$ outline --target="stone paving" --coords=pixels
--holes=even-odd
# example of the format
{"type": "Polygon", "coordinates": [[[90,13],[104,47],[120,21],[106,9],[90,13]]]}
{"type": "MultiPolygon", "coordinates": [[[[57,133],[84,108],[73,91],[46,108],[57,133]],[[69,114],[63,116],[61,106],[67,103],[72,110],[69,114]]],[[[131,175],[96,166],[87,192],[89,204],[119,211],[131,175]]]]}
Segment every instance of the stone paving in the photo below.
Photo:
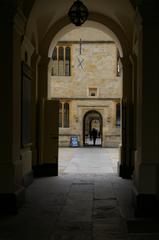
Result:
{"type": "Polygon", "coordinates": [[[76,149],[75,152],[71,149],[62,149],[59,155],[60,157],[64,155],[67,162],[65,165],[61,160],[60,176],[56,177],[39,178],[34,180],[33,184],[28,187],[26,191],[26,202],[17,215],[2,217],[0,219],[0,240],[87,240],[157,240],[159,235],[146,235],[133,233],[129,233],[127,228],[126,219],[133,219],[133,209],[131,205],[131,181],[122,179],[117,176],[115,169],[115,155],[118,156],[118,150],[112,150],[112,156],[110,148],[106,150],[100,149],[76,149]],[[77,159],[86,161],[87,157],[89,161],[87,163],[90,168],[90,159],[95,162],[94,158],[98,157],[99,162],[103,160],[100,150],[102,151],[108,164],[108,168],[104,169],[104,163],[101,167],[103,171],[97,171],[92,167],[93,174],[89,168],[89,173],[83,173],[84,169],[84,165],[78,164],[80,172],[73,173],[72,170],[78,171],[74,166],[74,160],[77,164],[77,159]],[[114,164],[112,160],[114,158],[114,164]]]}
{"type": "Polygon", "coordinates": [[[91,147],[86,147],[84,148],[59,148],[59,174],[99,174],[97,175],[103,174],[117,172],[117,162],[119,159],[119,149],[117,148],[111,148],[91,147]]]}

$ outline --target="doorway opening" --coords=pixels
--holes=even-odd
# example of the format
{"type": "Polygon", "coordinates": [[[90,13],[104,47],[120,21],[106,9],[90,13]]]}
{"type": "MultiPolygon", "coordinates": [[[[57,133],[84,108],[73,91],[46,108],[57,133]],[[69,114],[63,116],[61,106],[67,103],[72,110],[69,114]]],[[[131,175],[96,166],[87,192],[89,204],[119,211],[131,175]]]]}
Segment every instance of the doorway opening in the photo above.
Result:
{"type": "Polygon", "coordinates": [[[75,29],[63,34],[52,48],[50,61],[48,67],[48,99],[59,100],[59,139],[58,143],[59,151],[59,170],[64,172],[71,173],[81,172],[86,173],[92,170],[93,171],[99,170],[99,166],[104,166],[102,170],[108,168],[104,165],[104,160],[102,156],[100,161],[95,161],[93,167],[93,160],[94,156],[98,157],[102,151],[106,160],[108,155],[111,159],[111,152],[103,148],[116,149],[116,164],[119,159],[119,146],[121,143],[121,130],[119,124],[116,124],[120,114],[117,114],[117,107],[122,101],[122,65],[120,57],[120,50],[112,36],[106,31],[91,27],[82,27],[79,29],[75,29]],[[87,166],[85,156],[91,160],[87,166]],[[94,147],[91,152],[85,147],[94,147]],[[93,129],[96,133],[95,140],[93,137],[93,129]],[[94,152],[93,156],[89,154],[94,152]],[[86,148],[81,151],[82,147],[86,148]],[[62,161],[66,158],[66,162],[62,161]]]}
{"type": "Polygon", "coordinates": [[[83,122],[83,145],[86,146],[102,146],[102,136],[103,122],[102,117],[100,113],[94,110],[87,112],[84,117],[83,122]]]}

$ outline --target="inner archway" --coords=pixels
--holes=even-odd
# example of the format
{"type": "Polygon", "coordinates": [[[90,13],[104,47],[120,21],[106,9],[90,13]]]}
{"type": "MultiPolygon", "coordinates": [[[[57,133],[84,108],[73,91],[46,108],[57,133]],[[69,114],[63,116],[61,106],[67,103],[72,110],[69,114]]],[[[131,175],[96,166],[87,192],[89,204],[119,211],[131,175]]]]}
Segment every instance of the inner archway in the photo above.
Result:
{"type": "Polygon", "coordinates": [[[83,120],[83,145],[86,146],[102,146],[102,142],[103,128],[103,119],[100,113],[94,110],[90,110],[92,111],[87,112],[84,117],[83,120]],[[93,141],[93,134],[94,130],[93,130],[94,128],[96,132],[95,137],[95,144],[93,141]]]}
{"type": "MultiPolygon", "coordinates": [[[[78,156],[79,154],[78,150],[71,150],[71,148],[76,147],[96,146],[104,148],[118,148],[121,141],[121,135],[120,126],[115,123],[117,123],[116,112],[116,106],[121,103],[122,95],[122,64],[120,55],[122,52],[118,48],[118,46],[112,37],[105,31],[98,30],[96,25],[96,28],[84,26],[79,29],[75,29],[65,34],[60,38],[55,46],[50,51],[51,56],[48,68],[48,99],[53,101],[59,99],[59,153],[60,157],[65,147],[69,153],[69,158],[73,161],[78,161],[74,157],[76,152],[78,156]],[[95,142],[93,136],[93,130],[96,131],[95,142]]],[[[83,158],[82,158],[79,164],[77,162],[73,163],[73,167],[63,171],[68,173],[78,165],[82,164],[83,158]]],[[[61,159],[59,156],[59,166],[65,166],[65,163],[61,161],[68,153],[63,153],[61,159]]],[[[83,172],[89,171],[93,164],[88,168],[80,170],[83,172]]],[[[107,151],[106,149],[102,149],[101,152],[107,151]]],[[[93,149],[93,151],[98,151],[97,149],[93,149]]],[[[98,161],[98,167],[101,165],[98,161]]],[[[119,161],[119,155],[117,159],[119,161]]]]}
{"type": "Polygon", "coordinates": [[[51,57],[48,68],[48,99],[57,99],[60,101],[59,108],[59,147],[70,147],[70,143],[72,136],[76,136],[80,147],[87,145],[92,145],[91,142],[90,131],[94,128],[98,130],[96,145],[106,147],[118,147],[121,142],[121,134],[120,127],[117,123],[117,117],[116,113],[118,104],[121,103],[122,95],[122,80],[123,76],[122,71],[122,66],[120,54],[118,46],[112,37],[108,33],[89,27],[82,27],[79,29],[75,29],[62,36],[52,51],[51,57]],[[85,114],[91,110],[95,111],[86,116],[85,114]],[[83,124],[83,116],[85,120],[83,124]],[[99,113],[103,116],[101,117],[98,113],[99,113]]]}
{"type": "MultiPolygon", "coordinates": [[[[129,47],[129,43],[126,38],[124,33],[120,27],[113,21],[109,18],[105,16],[99,14],[91,13],[90,18],[86,23],[89,24],[97,30],[99,26],[100,31],[112,33],[111,37],[112,37],[118,49],[119,62],[121,67],[123,83],[122,87],[123,93],[122,91],[122,96],[114,100],[116,101],[112,103],[114,110],[117,102],[123,103],[122,98],[123,96],[124,100],[129,98],[129,96],[131,89],[131,68],[125,68],[129,62],[129,57],[128,59],[130,49],[129,47]]],[[[41,51],[42,57],[41,62],[41,66],[39,70],[40,82],[39,87],[41,96],[46,99],[52,99],[50,93],[51,88],[49,80],[47,83],[46,79],[49,75],[48,70],[48,65],[50,69],[51,58],[53,50],[56,45],[58,40],[59,40],[58,36],[58,32],[62,33],[63,31],[69,33],[69,30],[75,28],[67,21],[61,21],[67,19],[62,19],[58,23],[51,27],[49,32],[43,40],[41,51]],[[46,50],[48,54],[48,59],[46,56],[46,50]],[[44,70],[45,67],[45,72],[44,70]]],[[[126,144],[127,139],[126,139],[125,135],[128,134],[129,129],[127,127],[127,133],[122,134],[121,155],[122,157],[120,162],[121,168],[124,163],[128,164],[127,163],[125,158],[129,155],[124,154],[129,150],[129,144],[126,144]]],[[[98,95],[98,87],[90,85],[88,88],[87,95],[93,88],[95,91],[98,95]]],[[[116,122],[114,116],[110,114],[104,121],[110,122],[111,115],[114,119],[113,120],[114,125],[116,122]]],[[[76,123],[80,120],[77,115],[74,115],[76,123]]],[[[68,99],[63,99],[65,100],[64,104],[68,103],[68,99]]],[[[41,155],[41,160],[43,161],[43,155],[41,155]]],[[[83,111],[87,110],[84,106],[83,111]]],[[[45,158],[44,162],[48,162],[45,158]]],[[[123,116],[124,112],[120,115],[123,116]]],[[[118,131],[121,133],[124,131],[118,131]]],[[[112,139],[113,143],[114,143],[113,137],[112,139]]],[[[87,27],[85,25],[83,28],[87,27]]],[[[76,86],[78,89],[78,84],[76,86]]],[[[130,161],[128,158],[128,162],[130,161]]],[[[125,122],[123,125],[124,126],[125,122]]],[[[46,140],[42,141],[43,142],[46,140]]]]}
{"type": "MultiPolygon", "coordinates": [[[[43,165],[55,164],[57,157],[52,160],[45,158],[44,150],[44,146],[49,144],[44,144],[45,138],[43,126],[45,126],[43,110],[43,104],[49,97],[48,91],[50,88],[47,80],[48,78],[48,65],[51,55],[49,54],[52,50],[51,41],[56,38],[58,32],[62,32],[65,27],[68,30],[75,27],[71,24],[67,15],[68,4],[66,3],[61,5],[61,1],[53,1],[49,0],[47,5],[41,1],[27,1],[32,3],[29,8],[31,12],[27,14],[27,21],[25,25],[25,30],[21,40],[25,37],[32,42],[31,39],[32,32],[37,33],[36,49],[35,53],[37,70],[33,72],[37,73],[35,77],[35,100],[36,98],[34,112],[37,113],[37,127],[33,126],[34,135],[39,137],[40,141],[35,141],[35,152],[37,152],[38,157],[34,163],[35,166],[40,164],[44,170],[43,165]],[[34,7],[33,2],[35,2],[34,7]],[[33,6],[32,11],[31,6],[33,6]]],[[[132,40],[134,17],[134,12],[128,0],[122,5],[120,1],[118,3],[106,1],[105,2],[101,1],[101,4],[88,1],[89,13],[90,11],[89,18],[86,24],[89,24],[97,29],[103,28],[103,31],[110,30],[114,35],[115,42],[118,42],[120,47],[118,47],[124,70],[123,73],[123,94],[124,112],[122,115],[128,120],[122,124],[123,128],[122,135],[123,136],[121,153],[122,157],[122,161],[120,165],[127,165],[122,167],[124,172],[131,164],[130,155],[134,149],[131,145],[132,141],[132,135],[130,131],[131,123],[129,116],[131,116],[131,90],[132,88],[130,63],[129,62],[131,52],[132,40]]],[[[32,161],[29,151],[33,149],[26,149],[31,163],[32,161]]],[[[30,47],[27,40],[25,47],[30,47]]],[[[58,41],[55,41],[54,47],[58,41]]],[[[53,139],[57,139],[55,135],[53,139]]],[[[29,58],[28,64],[30,61],[30,56],[29,58]]],[[[78,118],[76,118],[77,122],[78,118]]],[[[109,121],[108,117],[107,121],[109,121]]]]}

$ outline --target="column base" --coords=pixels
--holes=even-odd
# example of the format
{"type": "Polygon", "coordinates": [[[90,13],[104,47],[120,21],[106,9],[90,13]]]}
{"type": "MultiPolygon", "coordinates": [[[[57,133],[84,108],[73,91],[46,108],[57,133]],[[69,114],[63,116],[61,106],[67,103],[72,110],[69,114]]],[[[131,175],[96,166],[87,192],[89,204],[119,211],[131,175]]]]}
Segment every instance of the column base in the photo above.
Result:
{"type": "Polygon", "coordinates": [[[155,194],[148,194],[138,193],[136,189],[135,190],[135,186],[132,191],[132,195],[133,203],[135,210],[135,217],[154,217],[159,216],[159,200],[155,194]]]}
{"type": "Polygon", "coordinates": [[[50,164],[45,164],[41,165],[33,166],[33,169],[34,177],[45,177],[54,176],[58,176],[58,164],[56,163],[52,164],[48,163],[50,164]]]}
{"type": "Polygon", "coordinates": [[[132,175],[133,169],[125,165],[123,165],[118,162],[117,171],[119,176],[125,179],[132,179],[132,175]]]}
{"type": "Polygon", "coordinates": [[[23,177],[22,183],[24,187],[26,187],[33,183],[34,178],[33,173],[33,171],[32,171],[28,173],[23,177]]]}
{"type": "Polygon", "coordinates": [[[18,210],[18,208],[22,206],[25,201],[25,188],[21,188],[21,189],[14,193],[0,193],[0,213],[1,215],[8,214],[16,214],[18,210]]]}

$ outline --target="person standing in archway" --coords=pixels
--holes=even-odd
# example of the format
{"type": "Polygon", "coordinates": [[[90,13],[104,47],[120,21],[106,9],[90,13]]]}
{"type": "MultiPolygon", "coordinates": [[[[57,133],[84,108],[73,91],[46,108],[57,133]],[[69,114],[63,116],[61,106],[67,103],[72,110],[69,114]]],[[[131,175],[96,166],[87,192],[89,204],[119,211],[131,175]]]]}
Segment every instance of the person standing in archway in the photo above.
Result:
{"type": "Polygon", "coordinates": [[[92,130],[93,144],[94,145],[95,145],[97,136],[97,131],[94,127],[92,130]]]}

